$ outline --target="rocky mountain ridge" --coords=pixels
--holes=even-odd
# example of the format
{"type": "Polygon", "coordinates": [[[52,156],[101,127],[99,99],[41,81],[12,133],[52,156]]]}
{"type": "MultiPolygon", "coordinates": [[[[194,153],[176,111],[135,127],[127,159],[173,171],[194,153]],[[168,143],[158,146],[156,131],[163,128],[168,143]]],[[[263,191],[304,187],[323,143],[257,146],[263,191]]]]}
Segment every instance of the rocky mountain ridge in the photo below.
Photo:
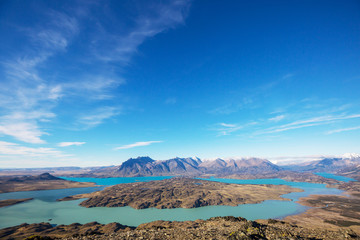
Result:
{"type": "Polygon", "coordinates": [[[327,158],[320,159],[322,160],[314,161],[297,165],[292,165],[284,167],[291,170],[299,171],[316,172],[328,172],[337,173],[337,172],[341,173],[344,169],[348,169],[355,168],[360,165],[360,156],[357,154],[345,154],[341,157],[327,158]]]}
{"type": "Polygon", "coordinates": [[[89,172],[90,175],[100,176],[123,177],[153,176],[176,175],[192,175],[214,174],[218,175],[241,174],[245,173],[250,174],[257,174],[267,172],[276,172],[282,169],[278,166],[265,159],[255,158],[223,159],[219,158],[213,161],[203,161],[199,158],[195,157],[189,158],[180,158],[178,157],[167,160],[154,160],[149,157],[139,157],[137,158],[131,158],[118,166],[99,169],[89,172]]]}

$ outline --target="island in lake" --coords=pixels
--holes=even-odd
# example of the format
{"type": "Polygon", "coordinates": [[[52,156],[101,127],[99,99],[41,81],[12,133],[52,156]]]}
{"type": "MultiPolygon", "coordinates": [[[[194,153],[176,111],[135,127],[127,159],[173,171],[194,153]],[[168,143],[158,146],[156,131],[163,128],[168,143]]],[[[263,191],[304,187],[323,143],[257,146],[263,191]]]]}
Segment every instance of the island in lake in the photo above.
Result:
{"type": "Polygon", "coordinates": [[[266,200],[290,200],[280,196],[292,192],[301,192],[304,190],[283,185],[260,185],[232,184],[187,178],[172,178],[159,181],[130,183],[126,184],[121,184],[109,187],[101,191],[87,194],[82,194],[64,198],[60,200],[71,200],[84,198],[88,198],[79,205],[86,207],[117,207],[130,206],[137,209],[141,209],[154,207],[159,209],[172,208],[193,208],[214,205],[223,205],[236,206],[240,204],[259,203],[266,200]]]}

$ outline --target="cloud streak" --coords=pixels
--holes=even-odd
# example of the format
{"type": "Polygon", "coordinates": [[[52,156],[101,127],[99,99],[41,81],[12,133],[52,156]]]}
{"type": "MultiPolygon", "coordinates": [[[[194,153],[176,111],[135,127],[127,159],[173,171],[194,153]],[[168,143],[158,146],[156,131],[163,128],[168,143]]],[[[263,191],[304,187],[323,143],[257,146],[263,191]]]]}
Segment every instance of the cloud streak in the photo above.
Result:
{"type": "Polygon", "coordinates": [[[282,132],[295,129],[320,125],[328,124],[336,121],[345,120],[349,119],[360,118],[360,114],[351,114],[353,115],[348,115],[330,116],[332,115],[326,116],[322,116],[308,119],[304,120],[294,121],[294,122],[270,128],[264,131],[264,133],[275,133],[282,132]]]}
{"type": "Polygon", "coordinates": [[[83,116],[79,119],[78,124],[80,124],[82,129],[87,129],[95,127],[101,124],[106,120],[111,118],[119,114],[120,114],[120,110],[118,108],[105,106],[97,109],[92,112],[92,113],[85,116],[83,116]]]}
{"type": "Polygon", "coordinates": [[[62,152],[57,150],[53,148],[35,148],[22,146],[18,144],[9,142],[1,141],[0,142],[0,154],[5,155],[15,155],[29,157],[64,157],[69,156],[62,153],[62,152]]]}
{"type": "Polygon", "coordinates": [[[40,111],[22,112],[14,112],[11,114],[0,117],[0,133],[6,135],[11,136],[18,140],[29,143],[38,144],[46,143],[41,137],[41,136],[49,134],[48,133],[40,129],[37,123],[40,122],[46,122],[55,117],[55,114],[48,112],[44,111],[40,111]]]}
{"type": "Polygon", "coordinates": [[[59,147],[63,147],[74,146],[79,146],[84,144],[87,142],[62,142],[58,144],[59,147]]]}
{"type": "Polygon", "coordinates": [[[217,125],[218,127],[214,130],[218,132],[218,136],[223,136],[230,135],[232,133],[244,128],[244,126],[239,125],[235,124],[223,123],[218,123],[217,125]]]}
{"type": "Polygon", "coordinates": [[[173,28],[178,25],[183,24],[187,15],[188,9],[190,7],[191,1],[187,0],[179,0],[177,1],[171,1],[166,4],[159,3],[153,3],[149,5],[144,4],[143,8],[139,12],[139,16],[134,21],[134,27],[125,34],[118,35],[106,30],[106,26],[101,26],[101,31],[106,34],[102,36],[98,35],[95,41],[93,41],[92,50],[93,54],[101,61],[108,62],[116,61],[125,64],[129,63],[134,53],[136,53],[138,46],[142,44],[146,39],[154,36],[168,29],[173,28]]]}
{"type": "Polygon", "coordinates": [[[269,118],[269,121],[272,121],[277,122],[283,120],[285,117],[285,115],[279,115],[271,118],[269,118]]]}
{"type": "Polygon", "coordinates": [[[349,131],[359,130],[360,128],[360,126],[355,127],[345,128],[333,130],[327,132],[327,134],[331,134],[338,133],[342,132],[349,131]]]}
{"type": "Polygon", "coordinates": [[[131,144],[125,145],[118,147],[114,148],[114,150],[120,150],[133,148],[137,147],[146,146],[150,145],[154,143],[160,143],[164,141],[147,141],[145,142],[138,142],[131,144]]]}

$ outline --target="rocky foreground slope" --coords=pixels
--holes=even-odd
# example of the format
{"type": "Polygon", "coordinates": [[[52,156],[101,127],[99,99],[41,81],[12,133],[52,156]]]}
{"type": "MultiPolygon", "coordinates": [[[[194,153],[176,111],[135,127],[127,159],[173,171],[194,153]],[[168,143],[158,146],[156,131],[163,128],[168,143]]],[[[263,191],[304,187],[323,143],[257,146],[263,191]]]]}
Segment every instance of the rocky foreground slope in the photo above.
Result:
{"type": "Polygon", "coordinates": [[[141,209],[154,207],[159,209],[170,208],[193,208],[212,205],[225,205],[236,206],[240,204],[257,203],[270,199],[275,200],[289,200],[281,197],[281,195],[293,192],[300,192],[303,190],[283,185],[248,185],[230,184],[203,180],[186,178],[173,178],[159,181],[131,183],[125,184],[121,184],[109,187],[101,191],[87,194],[82,194],[62,199],[63,200],[71,200],[75,199],[88,198],[79,205],[86,207],[117,207],[130,206],[137,209],[141,209]]]}
{"type": "Polygon", "coordinates": [[[167,239],[171,240],[196,239],[240,239],[244,240],[251,239],[289,239],[298,240],[302,239],[315,240],[325,239],[329,240],[350,239],[360,239],[359,235],[350,230],[343,229],[335,231],[319,229],[304,228],[288,224],[284,222],[275,220],[268,220],[260,222],[254,221],[248,221],[244,218],[228,217],[215,217],[208,220],[202,220],[179,222],[159,221],[143,224],[135,228],[129,227],[116,223],[112,223],[105,225],[94,222],[82,225],[81,224],[61,225],[55,227],[48,223],[32,224],[25,224],[0,230],[0,239],[29,239],[54,239],[58,238],[65,239],[129,239],[133,240],[138,239],[167,239]]]}

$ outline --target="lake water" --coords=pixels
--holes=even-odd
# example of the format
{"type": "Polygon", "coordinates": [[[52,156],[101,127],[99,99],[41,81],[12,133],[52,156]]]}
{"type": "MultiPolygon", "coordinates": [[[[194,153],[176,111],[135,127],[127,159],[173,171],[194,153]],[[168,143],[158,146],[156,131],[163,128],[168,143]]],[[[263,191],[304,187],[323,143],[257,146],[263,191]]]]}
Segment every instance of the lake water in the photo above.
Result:
{"type": "MultiPolygon", "coordinates": [[[[55,202],[56,199],[75,194],[96,191],[104,188],[104,186],[89,188],[66,189],[22,192],[0,194],[0,199],[21,198],[27,198],[31,197],[36,199],[27,202],[11,206],[0,208],[0,228],[17,225],[25,222],[29,223],[46,222],[48,221],[53,224],[70,224],[75,222],[84,223],[95,221],[102,223],[118,222],[125,225],[136,226],[140,224],[157,220],[183,221],[187,220],[206,219],[217,216],[234,216],[244,217],[250,220],[273,218],[281,218],[286,216],[303,212],[308,208],[294,202],[299,198],[313,194],[341,194],[343,191],[333,188],[326,188],[324,184],[305,183],[297,182],[291,182],[280,179],[255,179],[247,180],[211,178],[206,180],[240,184],[283,184],[303,189],[305,192],[285,194],[283,197],[293,199],[290,201],[268,200],[258,204],[245,204],[234,207],[230,206],[211,206],[189,209],[159,209],[153,208],[136,210],[130,207],[108,208],[103,207],[89,208],[85,208],[78,205],[82,200],[69,201],[63,202],[55,202]]],[[[97,182],[97,184],[110,185],[133,182],[159,180],[171,177],[144,177],[142,178],[106,178],[102,179],[94,178],[65,178],[69,180],[97,182]]]]}
{"type": "Polygon", "coordinates": [[[336,180],[345,182],[356,181],[356,180],[351,178],[342,176],[336,175],[329,173],[323,172],[319,172],[314,174],[327,178],[335,179],[336,180]]]}

